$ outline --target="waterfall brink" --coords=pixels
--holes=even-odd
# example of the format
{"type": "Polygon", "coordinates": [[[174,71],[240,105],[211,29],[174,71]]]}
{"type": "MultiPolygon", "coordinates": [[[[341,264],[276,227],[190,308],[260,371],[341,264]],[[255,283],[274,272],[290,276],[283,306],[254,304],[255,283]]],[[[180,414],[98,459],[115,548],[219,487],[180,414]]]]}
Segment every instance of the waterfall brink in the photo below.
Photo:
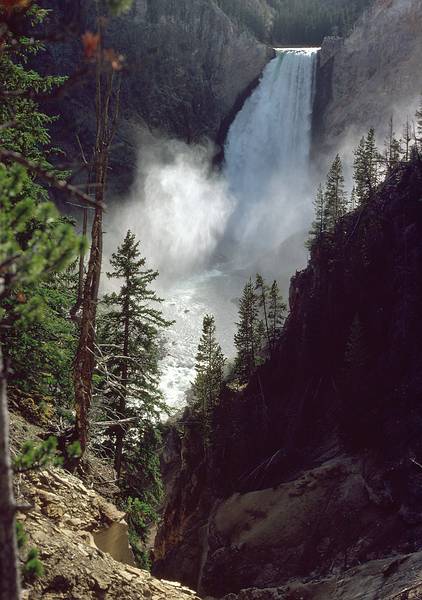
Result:
{"type": "Polygon", "coordinates": [[[276,56],[265,69],[259,86],[247,101],[230,128],[225,149],[225,173],[230,191],[237,200],[237,206],[229,226],[229,234],[241,247],[256,251],[270,250],[272,245],[282,242],[284,238],[307,225],[309,221],[310,206],[308,190],[312,116],[317,48],[301,49],[276,49],[276,56]]]}

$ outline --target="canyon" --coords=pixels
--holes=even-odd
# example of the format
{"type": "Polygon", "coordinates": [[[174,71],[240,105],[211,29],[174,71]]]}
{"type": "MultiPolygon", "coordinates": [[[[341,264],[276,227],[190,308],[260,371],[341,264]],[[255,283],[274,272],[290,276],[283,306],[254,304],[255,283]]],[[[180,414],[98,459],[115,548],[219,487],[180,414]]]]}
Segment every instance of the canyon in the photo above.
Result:
{"type": "MultiPolygon", "coordinates": [[[[395,169],[369,206],[344,217],[333,248],[311,253],[306,269],[303,241],[306,220],[291,231],[303,253],[298,261],[295,251],[286,271],[283,262],[292,247],[287,236],[264,250],[263,263],[287,281],[293,274],[289,294],[290,312],[278,352],[259,369],[246,388],[237,392],[226,388],[214,416],[212,449],[206,454],[190,408],[184,408],[176,423],[169,423],[161,462],[166,492],[162,522],[155,541],[153,573],[162,580],[177,580],[203,597],[248,600],[405,599],[418,598],[422,592],[419,573],[422,562],[420,399],[422,393],[419,308],[422,299],[421,264],[421,162],[417,159],[395,169]],[[362,354],[370,368],[361,370],[362,354]]],[[[185,144],[184,149],[211,148],[206,157],[207,173],[221,173],[235,163],[231,151],[245,132],[250,119],[241,124],[279,58],[276,50],[233,21],[213,0],[136,0],[130,12],[108,26],[107,42],[125,55],[127,68],[122,89],[122,119],[112,163],[110,206],[123,214],[126,202],[131,222],[142,221],[142,203],[132,204],[139,162],[155,138],[185,144]]],[[[301,127],[312,116],[303,170],[310,186],[320,180],[337,151],[351,165],[353,148],[370,127],[375,127],[381,144],[393,115],[398,134],[407,117],[412,118],[422,90],[422,6],[418,0],[379,0],[361,17],[347,38],[326,37],[316,58],[310,87],[310,70],[304,86],[314,99],[308,111],[301,111],[301,127]]],[[[75,132],[86,146],[93,140],[92,115],[86,107],[93,91],[90,83],[50,104],[53,112],[59,105],[66,118],[55,126],[55,135],[69,157],[79,153],[75,132]]],[[[82,2],[56,2],[57,24],[72,20],[80,33],[90,29],[92,16],[82,2]]],[[[65,42],[48,47],[46,57],[66,73],[80,59],[80,49],[65,42]]],[[[250,246],[243,246],[236,269],[222,274],[240,280],[252,264],[250,246]]],[[[270,163],[273,146],[261,142],[254,157],[270,163]]],[[[234,237],[222,252],[218,245],[212,249],[221,262],[239,240],[234,237]]],[[[248,194],[256,176],[253,163],[245,161],[241,168],[249,173],[248,194]]],[[[208,220],[214,188],[206,188],[204,215],[208,220]]],[[[270,219],[275,234],[283,229],[283,214],[270,219]]],[[[189,314],[192,306],[180,304],[171,295],[177,313],[189,314]]],[[[271,18],[270,4],[261,1],[255,6],[271,18]]],[[[225,300],[235,305],[235,293],[231,287],[225,300]]],[[[204,295],[219,295],[219,289],[205,287],[204,295]]],[[[174,160],[166,145],[164,165],[174,160]]],[[[243,147],[250,150],[251,136],[245,137],[243,147]]],[[[187,388],[191,371],[182,372],[187,388]]],[[[273,167],[285,175],[285,163],[273,167]]],[[[310,216],[311,197],[306,204],[310,216]]]]}

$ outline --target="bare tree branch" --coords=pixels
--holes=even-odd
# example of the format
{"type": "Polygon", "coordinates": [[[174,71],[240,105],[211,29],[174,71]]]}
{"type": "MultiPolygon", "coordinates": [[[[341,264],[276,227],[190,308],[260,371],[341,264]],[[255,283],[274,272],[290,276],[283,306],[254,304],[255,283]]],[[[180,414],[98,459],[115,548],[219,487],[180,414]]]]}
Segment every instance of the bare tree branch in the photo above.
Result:
{"type": "Polygon", "coordinates": [[[57,189],[63,191],[65,191],[83,201],[92,207],[104,209],[105,205],[101,202],[95,200],[87,194],[81,191],[75,186],[64,180],[60,180],[55,176],[44,169],[43,167],[36,163],[27,159],[21,154],[17,152],[0,148],[0,159],[17,163],[27,168],[31,172],[42,179],[43,179],[57,189]]]}

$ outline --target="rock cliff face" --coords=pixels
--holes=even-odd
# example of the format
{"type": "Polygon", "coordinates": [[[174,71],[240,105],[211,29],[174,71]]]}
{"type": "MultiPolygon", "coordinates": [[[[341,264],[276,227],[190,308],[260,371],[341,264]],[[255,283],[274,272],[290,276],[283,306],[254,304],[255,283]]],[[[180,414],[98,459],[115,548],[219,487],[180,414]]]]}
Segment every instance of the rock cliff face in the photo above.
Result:
{"type": "Polygon", "coordinates": [[[386,182],[375,199],[364,209],[348,215],[337,230],[334,245],[314,251],[308,267],[292,279],[290,298],[291,311],[277,355],[259,371],[243,393],[225,392],[215,413],[212,449],[204,458],[199,431],[188,409],[181,422],[183,435],[178,442],[175,430],[166,460],[172,455],[179,475],[172,474],[163,524],[157,537],[155,572],[161,576],[180,578],[203,593],[218,597],[295,599],[412,598],[421,593],[421,584],[412,568],[421,561],[422,525],[420,506],[422,498],[422,446],[420,434],[422,423],[422,354],[419,342],[422,332],[422,253],[420,243],[422,232],[422,162],[399,168],[386,182]],[[357,589],[364,590],[361,596],[355,595],[357,589]]]}
{"type": "Polygon", "coordinates": [[[321,54],[315,112],[315,137],[318,153],[323,149],[331,154],[343,146],[346,151],[348,142],[353,143],[372,126],[383,136],[386,131],[390,117],[394,116],[398,135],[407,117],[413,118],[412,109],[422,93],[422,72],[420,68],[422,61],[422,3],[418,0],[377,0],[372,8],[361,17],[350,36],[333,44],[332,37],[324,42],[321,54]]]}
{"type": "MultiPolygon", "coordinates": [[[[135,0],[130,11],[119,18],[110,20],[107,30],[106,44],[126,56],[123,78],[121,119],[114,157],[114,171],[120,173],[122,186],[128,183],[122,175],[126,172],[129,179],[135,158],[137,140],[136,127],[146,126],[189,141],[197,141],[205,137],[216,139],[237,104],[257,79],[273,53],[272,49],[261,43],[231,20],[213,0],[135,0]]],[[[71,24],[76,35],[73,43],[54,43],[49,46],[47,56],[43,54],[41,67],[67,74],[74,72],[81,59],[81,49],[77,39],[83,32],[94,27],[91,4],[76,0],[46,0],[45,4],[52,8],[53,25],[56,30],[63,30],[71,24]]],[[[87,147],[91,143],[95,124],[93,102],[94,94],[92,77],[84,77],[55,107],[63,116],[56,128],[56,139],[71,154],[78,152],[74,134],[78,133],[87,147]]]]}

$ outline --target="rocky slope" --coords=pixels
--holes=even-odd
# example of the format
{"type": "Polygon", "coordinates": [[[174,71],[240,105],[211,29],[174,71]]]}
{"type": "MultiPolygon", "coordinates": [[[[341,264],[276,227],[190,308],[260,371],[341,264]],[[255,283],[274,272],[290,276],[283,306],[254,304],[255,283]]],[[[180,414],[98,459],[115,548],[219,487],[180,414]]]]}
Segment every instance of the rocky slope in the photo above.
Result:
{"type": "Polygon", "coordinates": [[[355,144],[357,139],[371,127],[375,127],[381,136],[386,132],[390,117],[394,116],[397,133],[401,135],[401,128],[407,117],[414,118],[412,108],[418,103],[422,89],[422,73],[420,67],[422,60],[422,3],[418,0],[377,0],[372,8],[359,20],[350,36],[343,40],[326,40],[323,45],[318,73],[318,84],[315,115],[315,130],[316,148],[321,155],[321,148],[331,155],[341,148],[347,153],[351,145],[355,144]]]}
{"type": "MultiPolygon", "coordinates": [[[[88,600],[92,599],[117,600],[124,598],[131,600],[199,600],[194,592],[176,582],[155,580],[148,572],[137,569],[128,541],[128,530],[124,515],[103,494],[111,496],[118,491],[110,479],[114,479],[112,467],[105,462],[90,456],[84,466],[84,481],[58,468],[30,471],[17,476],[15,483],[18,504],[32,506],[30,511],[18,514],[18,519],[23,525],[27,541],[21,552],[21,560],[26,560],[27,553],[32,547],[37,549],[44,568],[44,575],[40,578],[25,578],[23,600],[88,600]]],[[[11,451],[14,456],[28,439],[35,440],[45,437],[45,431],[29,423],[15,412],[11,417],[11,451]]]]}
{"type": "Polygon", "coordinates": [[[368,599],[417,598],[422,592],[418,571],[422,547],[422,447],[420,433],[422,422],[422,354],[419,342],[422,332],[422,250],[422,163],[400,167],[386,182],[370,206],[347,216],[337,231],[334,245],[314,252],[308,267],[293,278],[290,295],[290,314],[277,356],[260,370],[243,393],[226,392],[214,416],[213,448],[205,460],[198,428],[188,409],[179,425],[184,435],[172,431],[165,459],[169,476],[167,507],[156,542],[156,573],[167,578],[177,575],[185,583],[215,597],[246,598],[368,599]]]}

